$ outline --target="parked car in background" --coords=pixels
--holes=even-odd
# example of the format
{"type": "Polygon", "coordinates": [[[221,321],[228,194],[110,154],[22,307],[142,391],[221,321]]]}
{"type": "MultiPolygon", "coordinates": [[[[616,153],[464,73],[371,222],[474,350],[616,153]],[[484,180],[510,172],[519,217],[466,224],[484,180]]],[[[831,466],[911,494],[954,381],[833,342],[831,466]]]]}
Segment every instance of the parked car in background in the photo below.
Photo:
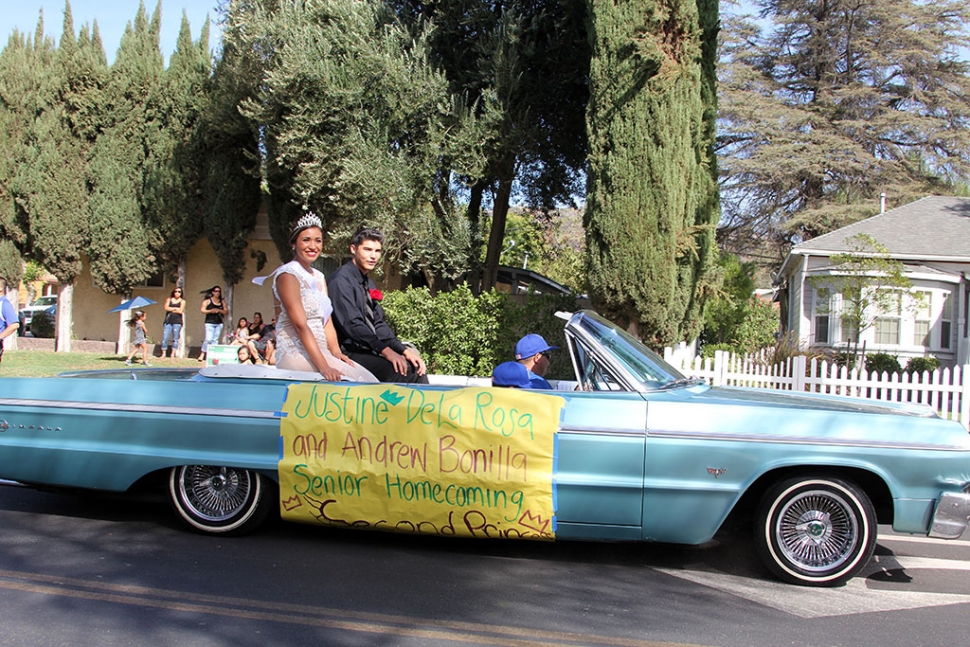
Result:
{"type": "Polygon", "coordinates": [[[626,332],[589,310],[567,315],[562,352],[570,353],[576,380],[556,383],[557,390],[505,389],[478,378],[435,375],[431,385],[329,383],[316,373],[299,373],[270,367],[224,364],[202,369],[155,369],[82,372],[51,378],[0,378],[0,478],[31,485],[113,491],[153,488],[165,495],[176,514],[190,529],[218,536],[245,534],[270,516],[326,526],[467,537],[551,540],[649,541],[699,545],[710,541],[723,526],[747,531],[753,549],[778,579],[807,586],[837,586],[861,571],[875,551],[879,523],[900,532],[955,540],[965,532],[970,514],[970,436],[962,426],[921,405],[863,401],[841,397],[711,386],[684,376],[626,332]]]}
{"type": "Polygon", "coordinates": [[[46,295],[37,298],[19,311],[19,318],[20,322],[19,335],[23,336],[30,331],[34,315],[39,312],[48,311],[52,306],[56,306],[57,300],[57,295],[46,295]]]}

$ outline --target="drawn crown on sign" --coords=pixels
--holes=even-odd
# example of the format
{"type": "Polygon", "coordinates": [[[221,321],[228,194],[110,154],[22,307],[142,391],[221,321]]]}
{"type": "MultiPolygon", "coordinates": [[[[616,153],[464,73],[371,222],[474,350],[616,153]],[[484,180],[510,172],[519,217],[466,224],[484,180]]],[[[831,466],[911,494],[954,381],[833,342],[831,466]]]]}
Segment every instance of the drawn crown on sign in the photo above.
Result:
{"type": "Polygon", "coordinates": [[[519,524],[542,533],[546,533],[550,522],[548,519],[543,519],[541,514],[534,515],[527,509],[519,520],[519,524]]]}

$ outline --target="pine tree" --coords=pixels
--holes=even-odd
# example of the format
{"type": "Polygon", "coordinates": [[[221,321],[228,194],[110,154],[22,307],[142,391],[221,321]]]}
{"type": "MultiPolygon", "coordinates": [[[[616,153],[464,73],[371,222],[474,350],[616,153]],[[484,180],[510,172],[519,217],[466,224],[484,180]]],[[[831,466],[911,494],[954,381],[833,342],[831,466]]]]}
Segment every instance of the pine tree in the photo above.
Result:
{"type": "Polygon", "coordinates": [[[882,192],[891,208],[928,194],[954,195],[970,182],[970,69],[964,49],[970,44],[970,5],[962,1],[873,0],[863,3],[840,0],[760,0],[758,17],[740,16],[727,21],[722,69],[720,150],[724,179],[725,220],[718,235],[724,245],[735,252],[764,253],[770,261],[780,261],[790,245],[878,213],[882,192]]]}
{"type": "Polygon", "coordinates": [[[710,94],[710,80],[705,81],[704,57],[713,55],[708,39],[714,38],[711,2],[704,4],[703,30],[697,4],[692,0],[663,3],[649,1],[591,2],[593,54],[590,69],[590,101],[588,111],[590,162],[587,207],[585,218],[591,295],[596,306],[651,343],[660,344],[693,336],[699,330],[702,290],[713,262],[713,227],[718,215],[711,165],[712,109],[703,99],[710,94]]]}

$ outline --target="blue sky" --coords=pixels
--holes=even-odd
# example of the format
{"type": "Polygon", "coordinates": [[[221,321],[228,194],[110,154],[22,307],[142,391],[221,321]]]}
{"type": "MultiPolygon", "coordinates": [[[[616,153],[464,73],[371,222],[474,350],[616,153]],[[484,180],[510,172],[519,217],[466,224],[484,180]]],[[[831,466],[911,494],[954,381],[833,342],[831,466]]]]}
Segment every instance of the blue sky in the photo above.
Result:
{"type": "MultiPolygon", "coordinates": [[[[109,63],[113,61],[127,23],[133,22],[139,6],[139,0],[70,0],[75,32],[79,32],[84,24],[92,25],[96,19],[109,63]]],[[[62,31],[65,2],[61,0],[3,0],[0,4],[0,47],[5,46],[8,38],[15,28],[33,35],[42,8],[44,19],[44,33],[58,40],[62,31]]],[[[213,22],[217,19],[216,0],[162,0],[162,13],[160,43],[161,51],[167,63],[175,47],[184,9],[188,18],[193,40],[197,39],[207,18],[211,21],[209,47],[215,49],[218,44],[218,26],[213,22]]],[[[149,17],[156,7],[157,0],[146,0],[145,5],[149,17]]]]}

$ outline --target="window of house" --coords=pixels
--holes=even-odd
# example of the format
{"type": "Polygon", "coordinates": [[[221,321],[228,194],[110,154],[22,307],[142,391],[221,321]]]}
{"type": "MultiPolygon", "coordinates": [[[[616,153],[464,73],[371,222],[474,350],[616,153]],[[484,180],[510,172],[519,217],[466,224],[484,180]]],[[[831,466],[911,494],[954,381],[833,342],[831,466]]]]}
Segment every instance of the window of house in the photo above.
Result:
{"type": "Polygon", "coordinates": [[[815,343],[824,344],[831,343],[829,327],[831,315],[831,305],[832,297],[830,289],[826,288],[816,288],[814,296],[814,333],[815,343]]]}
{"type": "Polygon", "coordinates": [[[858,332],[856,322],[844,317],[840,322],[840,329],[841,339],[847,342],[853,342],[858,341],[858,332]]]}
{"type": "Polygon", "coordinates": [[[901,295],[898,291],[884,291],[877,300],[876,306],[878,313],[874,323],[874,340],[876,344],[885,345],[899,345],[900,341],[901,295]]]}
{"type": "Polygon", "coordinates": [[[156,288],[161,288],[165,287],[165,283],[164,274],[161,270],[140,284],[139,287],[156,288]]]}
{"type": "Polygon", "coordinates": [[[940,346],[943,349],[951,349],[952,306],[952,293],[947,293],[944,297],[940,320],[940,329],[941,333],[940,346]]]}
{"type": "Polygon", "coordinates": [[[932,293],[925,291],[917,291],[914,300],[916,307],[914,315],[914,332],[913,341],[914,345],[921,346],[927,348],[931,347],[931,340],[930,336],[931,324],[932,300],[932,293]]]}

